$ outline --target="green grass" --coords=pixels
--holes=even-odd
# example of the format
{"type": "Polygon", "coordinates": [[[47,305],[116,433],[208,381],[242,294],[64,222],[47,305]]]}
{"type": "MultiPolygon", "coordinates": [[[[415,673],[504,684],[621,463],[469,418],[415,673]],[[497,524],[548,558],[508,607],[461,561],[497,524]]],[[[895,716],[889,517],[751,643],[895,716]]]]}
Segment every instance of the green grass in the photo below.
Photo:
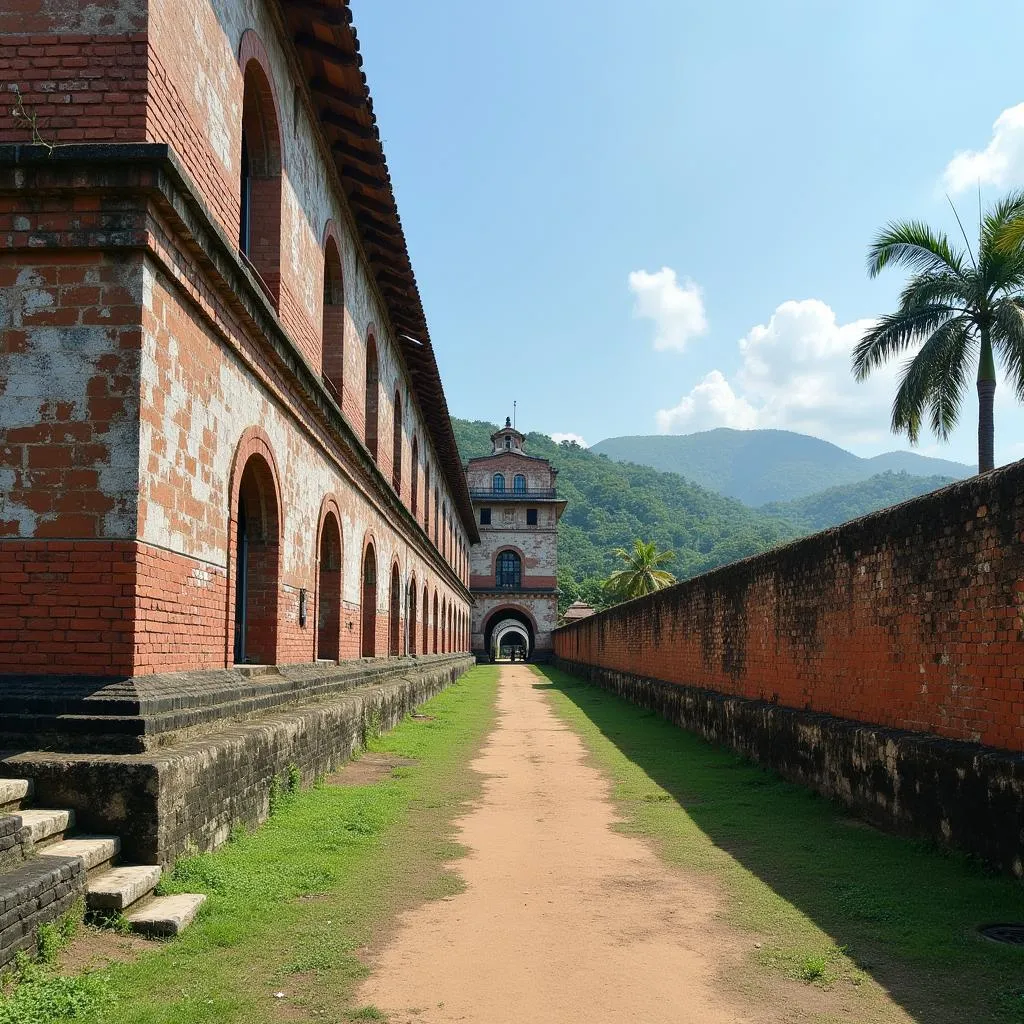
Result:
{"type": "Polygon", "coordinates": [[[68,979],[35,965],[13,995],[0,1000],[0,1024],[54,1024],[67,1020],[104,1024],[259,1024],[283,1019],[365,1020],[384,1019],[374,1007],[353,1006],[354,991],[366,972],[359,955],[405,907],[456,891],[459,879],[443,870],[444,862],[461,855],[450,825],[479,788],[479,777],[466,768],[493,721],[498,670],[481,666],[423,706],[432,720],[407,719],[386,735],[371,727],[368,748],[417,760],[374,786],[316,786],[299,791],[297,771],[288,771],[276,790],[274,815],[256,831],[234,830],[230,842],[216,852],[182,859],[161,887],[167,892],[205,892],[210,897],[196,922],[179,938],[131,963],[68,979]]]}
{"type": "Polygon", "coordinates": [[[920,1022],[1024,1022],[1024,949],[994,944],[976,934],[979,925],[996,921],[1024,921],[1024,887],[1012,879],[992,877],[966,859],[911,840],[884,834],[849,817],[839,807],[673,725],[611,694],[555,670],[537,669],[558,713],[582,738],[598,765],[611,779],[626,831],[653,839],[662,857],[686,869],[715,875],[726,894],[725,916],[731,925],[751,933],[751,966],[826,987],[849,986],[865,998],[866,978],[877,982],[913,1017],[920,1022]]]}

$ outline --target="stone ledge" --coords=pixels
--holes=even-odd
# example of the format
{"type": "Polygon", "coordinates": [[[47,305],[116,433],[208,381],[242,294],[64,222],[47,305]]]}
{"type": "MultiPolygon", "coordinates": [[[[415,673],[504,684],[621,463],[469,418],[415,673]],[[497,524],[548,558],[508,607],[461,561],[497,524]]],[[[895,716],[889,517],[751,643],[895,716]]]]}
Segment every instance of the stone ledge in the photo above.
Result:
{"type": "Polygon", "coordinates": [[[354,688],[461,661],[466,656],[450,654],[275,666],[241,666],[230,669],[168,673],[117,679],[74,676],[1,675],[0,685],[0,748],[15,749],[28,747],[73,752],[133,753],[151,750],[216,728],[224,722],[254,717],[280,707],[330,698],[354,688]]]}
{"type": "Polygon", "coordinates": [[[670,722],[730,748],[789,779],[839,801],[866,820],[883,829],[931,839],[969,853],[1009,874],[1024,877],[1024,755],[931,735],[873,726],[823,713],[816,713],[557,658],[556,667],[657,713],[670,722]]]}
{"type": "Polygon", "coordinates": [[[229,722],[151,750],[120,754],[35,750],[13,753],[0,760],[0,772],[33,779],[36,801],[74,809],[78,828],[120,836],[124,861],[167,866],[187,850],[212,850],[225,841],[234,825],[254,826],[267,817],[271,782],[294,763],[307,781],[330,771],[362,745],[369,728],[394,726],[404,715],[455,681],[474,662],[470,655],[423,658],[390,659],[390,666],[362,662],[363,674],[348,689],[310,703],[282,708],[271,715],[229,722]]]}

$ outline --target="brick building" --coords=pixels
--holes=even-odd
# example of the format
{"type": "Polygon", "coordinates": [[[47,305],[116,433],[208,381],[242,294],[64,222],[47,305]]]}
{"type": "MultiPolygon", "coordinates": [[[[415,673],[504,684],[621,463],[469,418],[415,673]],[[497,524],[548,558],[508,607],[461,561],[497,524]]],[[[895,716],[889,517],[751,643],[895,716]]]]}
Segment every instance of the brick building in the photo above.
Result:
{"type": "Polygon", "coordinates": [[[0,675],[137,678],[150,674],[470,649],[470,546],[478,535],[346,2],[288,3],[269,0],[108,0],[74,3],[12,0],[0,9],[0,80],[6,89],[0,136],[0,675]]]}
{"type": "Polygon", "coordinates": [[[506,419],[505,426],[492,435],[492,455],[469,460],[466,473],[481,542],[471,547],[472,649],[479,657],[495,655],[504,647],[522,648],[529,657],[547,658],[552,652],[552,630],[557,626],[557,523],[567,503],[557,498],[556,483],[557,470],[545,459],[526,454],[523,435],[506,419]]]}

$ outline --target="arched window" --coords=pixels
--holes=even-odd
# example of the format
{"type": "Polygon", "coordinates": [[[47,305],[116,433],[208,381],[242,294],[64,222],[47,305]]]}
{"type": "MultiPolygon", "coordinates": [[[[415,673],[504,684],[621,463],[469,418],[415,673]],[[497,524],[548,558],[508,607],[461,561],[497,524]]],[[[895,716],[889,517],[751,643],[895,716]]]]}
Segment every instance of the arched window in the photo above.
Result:
{"type": "Polygon", "coordinates": [[[400,394],[396,389],[394,397],[393,417],[392,476],[393,487],[397,494],[401,497],[402,471],[402,456],[403,452],[402,437],[403,433],[402,414],[402,406],[400,394]]]}
{"type": "Polygon", "coordinates": [[[434,494],[434,540],[435,548],[439,548],[439,534],[440,512],[440,501],[438,488],[435,485],[434,494]]]}
{"type": "Polygon", "coordinates": [[[282,173],[281,138],[273,88],[259,60],[250,56],[244,67],[239,189],[240,207],[239,230],[239,249],[277,309],[280,291],[281,181],[282,173]]]}
{"type": "Polygon", "coordinates": [[[328,236],[325,246],[324,265],[322,325],[322,376],[340,405],[342,398],[344,351],[343,346],[344,324],[344,311],[342,265],[337,244],[333,236],[328,236]]]}
{"type": "Polygon", "coordinates": [[[334,513],[330,512],[325,516],[321,532],[319,559],[317,616],[317,659],[336,660],[340,658],[340,641],[342,598],[342,554],[340,525],[334,513]]]}
{"type": "Polygon", "coordinates": [[[413,655],[417,654],[418,641],[417,626],[417,603],[418,597],[415,578],[410,581],[407,601],[408,605],[408,621],[406,630],[408,647],[407,653],[413,655]]]}
{"type": "Polygon", "coordinates": [[[365,442],[374,461],[378,461],[378,417],[379,395],[379,368],[378,353],[375,339],[372,333],[368,336],[366,350],[365,397],[364,406],[364,430],[365,442]]]}
{"type": "Polygon", "coordinates": [[[506,550],[499,553],[496,562],[496,586],[502,588],[518,588],[521,584],[521,557],[514,551],[506,550]]]}
{"type": "Polygon", "coordinates": [[[505,490],[505,479],[504,475],[500,473],[496,473],[493,477],[492,485],[494,493],[503,493],[505,490]]]}
{"type": "Polygon", "coordinates": [[[411,512],[415,520],[418,510],[419,468],[418,440],[414,435],[411,445],[411,512]]]}
{"type": "Polygon", "coordinates": [[[424,459],[424,528],[429,537],[430,525],[430,466],[424,459]]]}
{"type": "Polygon", "coordinates": [[[522,493],[526,491],[526,477],[522,474],[518,474],[514,475],[513,488],[514,493],[522,493]]]}
{"type": "Polygon", "coordinates": [[[437,591],[435,590],[433,601],[433,653],[439,653],[439,601],[437,591]]]}

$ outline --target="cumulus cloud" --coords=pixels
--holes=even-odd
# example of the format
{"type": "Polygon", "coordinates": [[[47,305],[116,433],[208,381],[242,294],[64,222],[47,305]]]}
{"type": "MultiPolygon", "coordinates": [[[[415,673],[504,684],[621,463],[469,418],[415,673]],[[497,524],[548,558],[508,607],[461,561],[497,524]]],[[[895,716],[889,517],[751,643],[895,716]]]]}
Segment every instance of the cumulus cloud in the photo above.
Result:
{"type": "Polygon", "coordinates": [[[840,444],[857,445],[880,441],[889,436],[890,409],[899,368],[895,363],[879,368],[864,384],[855,382],[850,370],[852,349],[872,321],[863,319],[840,325],[832,308],[818,299],[783,302],[774,312],[767,323],[754,326],[738,343],[742,363],[731,381],[717,369],[706,375],[675,407],[657,411],[657,426],[662,433],[681,433],[718,427],[787,429],[823,437],[840,444]]]}
{"type": "Polygon", "coordinates": [[[705,333],[708,327],[701,288],[695,282],[687,278],[680,283],[674,270],[667,266],[654,273],[641,270],[631,272],[628,279],[629,287],[635,298],[634,316],[652,320],[655,326],[654,349],[659,350],[683,351],[690,340],[705,333]]]}
{"type": "Polygon", "coordinates": [[[569,432],[555,432],[550,435],[553,441],[560,443],[564,441],[568,441],[573,442],[580,446],[585,448],[589,447],[588,443],[584,440],[582,436],[578,434],[569,432]]]}
{"type": "Polygon", "coordinates": [[[943,175],[943,185],[950,192],[958,192],[977,187],[978,183],[1000,187],[1016,186],[1024,183],[1024,103],[1003,110],[994,123],[991,138],[987,146],[981,151],[968,150],[956,153],[947,166],[943,175]]]}

